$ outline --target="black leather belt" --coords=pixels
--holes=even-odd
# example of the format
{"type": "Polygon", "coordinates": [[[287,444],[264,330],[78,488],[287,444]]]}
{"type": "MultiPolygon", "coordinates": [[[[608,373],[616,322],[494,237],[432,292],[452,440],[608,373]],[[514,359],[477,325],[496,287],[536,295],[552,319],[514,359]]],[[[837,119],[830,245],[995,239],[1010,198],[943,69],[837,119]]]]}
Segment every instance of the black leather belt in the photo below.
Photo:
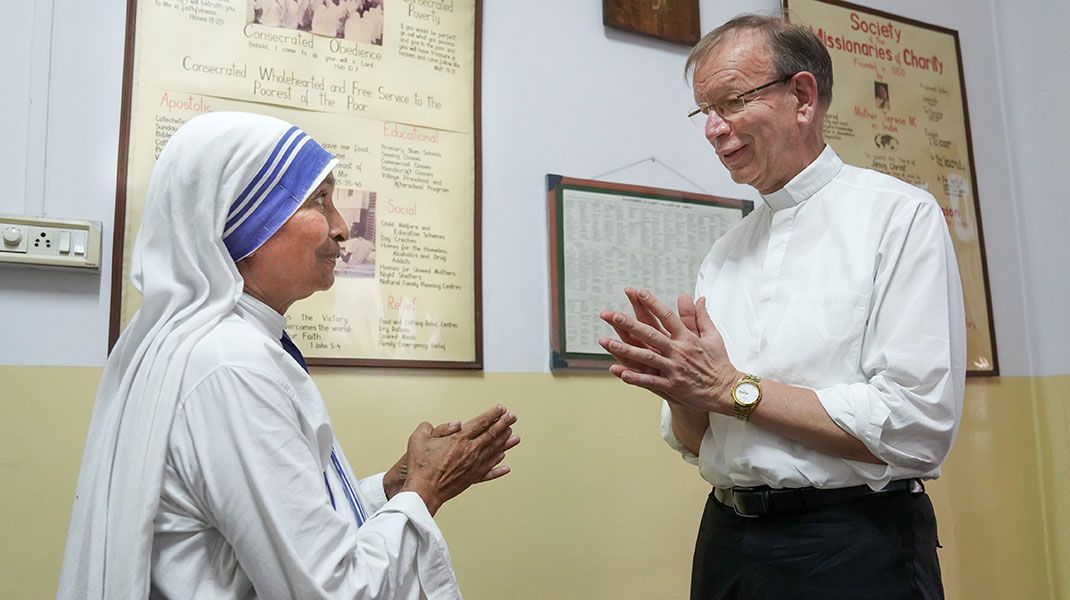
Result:
{"type": "Polygon", "coordinates": [[[737,515],[745,517],[753,517],[804,512],[834,505],[847,503],[866,497],[894,492],[910,491],[914,482],[918,482],[919,488],[923,489],[919,481],[914,479],[892,481],[880,490],[873,490],[867,484],[843,488],[819,489],[815,487],[774,489],[767,486],[751,487],[714,488],[712,496],[721,504],[734,510],[737,515]]]}

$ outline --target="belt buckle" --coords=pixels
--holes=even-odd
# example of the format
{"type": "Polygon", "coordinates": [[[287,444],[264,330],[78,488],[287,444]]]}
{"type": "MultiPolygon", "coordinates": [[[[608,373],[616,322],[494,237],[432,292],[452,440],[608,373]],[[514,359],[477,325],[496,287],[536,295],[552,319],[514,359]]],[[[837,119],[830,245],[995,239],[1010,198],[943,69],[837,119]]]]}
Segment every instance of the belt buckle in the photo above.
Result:
{"type": "Polygon", "coordinates": [[[737,516],[748,518],[757,518],[761,516],[769,514],[771,506],[769,490],[764,489],[742,488],[733,488],[730,490],[732,502],[732,507],[737,516]]]}

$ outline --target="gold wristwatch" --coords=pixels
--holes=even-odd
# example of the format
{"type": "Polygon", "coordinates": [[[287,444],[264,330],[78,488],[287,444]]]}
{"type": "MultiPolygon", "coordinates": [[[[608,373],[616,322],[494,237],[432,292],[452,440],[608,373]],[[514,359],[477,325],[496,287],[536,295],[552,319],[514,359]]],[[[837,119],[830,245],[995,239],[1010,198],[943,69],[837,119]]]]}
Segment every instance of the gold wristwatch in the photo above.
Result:
{"type": "Polygon", "coordinates": [[[754,375],[748,374],[744,374],[741,378],[732,388],[731,393],[733,401],[733,413],[736,418],[746,422],[749,418],[760,402],[762,398],[761,379],[754,375]]]}

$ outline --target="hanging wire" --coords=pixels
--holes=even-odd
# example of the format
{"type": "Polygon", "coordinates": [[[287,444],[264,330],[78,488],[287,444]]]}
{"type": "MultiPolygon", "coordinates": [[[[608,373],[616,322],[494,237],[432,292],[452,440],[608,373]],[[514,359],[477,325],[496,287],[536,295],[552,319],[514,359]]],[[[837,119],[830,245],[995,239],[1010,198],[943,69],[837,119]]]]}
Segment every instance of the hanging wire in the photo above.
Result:
{"type": "Polygon", "coordinates": [[[680,178],[704,193],[708,195],[714,195],[697,183],[679,171],[655,157],[651,156],[646,158],[640,159],[597,175],[591,177],[589,179],[600,180],[609,175],[620,172],[648,161],[659,166],[680,178]]]}

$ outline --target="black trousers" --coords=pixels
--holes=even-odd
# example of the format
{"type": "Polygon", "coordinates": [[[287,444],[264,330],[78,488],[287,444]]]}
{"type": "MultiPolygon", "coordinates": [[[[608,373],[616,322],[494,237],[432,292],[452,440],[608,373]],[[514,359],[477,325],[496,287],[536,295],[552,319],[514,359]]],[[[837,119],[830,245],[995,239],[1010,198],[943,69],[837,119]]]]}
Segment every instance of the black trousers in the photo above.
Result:
{"type": "Polygon", "coordinates": [[[868,496],[859,500],[809,512],[748,518],[739,516],[710,495],[701,522],[694,558],[691,589],[691,600],[737,599],[758,600],[791,599],[943,599],[943,592],[936,550],[938,546],[935,516],[927,494],[903,491],[868,496]]]}

